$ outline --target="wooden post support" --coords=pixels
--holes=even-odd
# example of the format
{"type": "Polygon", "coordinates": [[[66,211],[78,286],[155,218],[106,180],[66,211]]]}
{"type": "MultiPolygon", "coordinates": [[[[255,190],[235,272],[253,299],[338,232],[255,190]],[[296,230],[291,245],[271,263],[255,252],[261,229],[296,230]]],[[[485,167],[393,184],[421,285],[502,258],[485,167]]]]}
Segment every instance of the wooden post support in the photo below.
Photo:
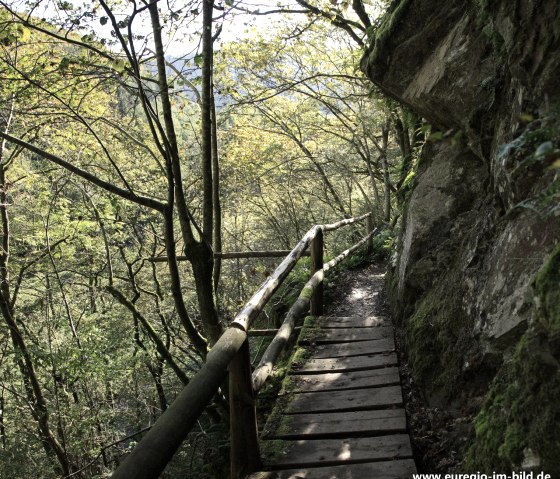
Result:
{"type": "MultiPolygon", "coordinates": [[[[369,235],[373,230],[373,218],[371,213],[367,218],[367,230],[366,235],[369,235]]],[[[367,242],[367,249],[368,253],[372,253],[373,251],[373,236],[370,236],[367,242]]]]}
{"type": "MultiPolygon", "coordinates": [[[[310,250],[311,248],[311,259],[312,275],[317,271],[323,269],[323,230],[319,228],[315,237],[311,243],[310,250]]],[[[311,298],[310,309],[311,316],[319,316],[323,314],[323,283],[321,282],[316,288],[311,298]]]]}
{"type": "Polygon", "coordinates": [[[261,463],[258,439],[255,399],[252,382],[252,376],[250,358],[249,342],[246,340],[237,354],[231,362],[229,368],[230,419],[230,437],[231,449],[230,453],[231,479],[241,479],[261,468],[261,463]]]}

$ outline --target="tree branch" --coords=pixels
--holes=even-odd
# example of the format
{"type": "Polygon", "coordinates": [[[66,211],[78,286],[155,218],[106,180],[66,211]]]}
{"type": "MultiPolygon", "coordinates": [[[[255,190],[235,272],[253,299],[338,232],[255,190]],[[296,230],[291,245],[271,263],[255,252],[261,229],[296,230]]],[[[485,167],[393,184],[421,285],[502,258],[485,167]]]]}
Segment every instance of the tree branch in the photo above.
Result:
{"type": "Polygon", "coordinates": [[[4,138],[8,141],[24,148],[60,166],[82,178],[111,193],[115,194],[134,203],[162,212],[166,211],[167,205],[155,199],[141,195],[119,187],[100,178],[82,169],[55,155],[25,141],[0,131],[0,137],[4,138]]]}
{"type": "Polygon", "coordinates": [[[357,44],[364,47],[364,43],[360,37],[353,29],[353,27],[363,31],[365,30],[363,26],[356,22],[354,22],[345,18],[338,13],[330,13],[320,9],[312,5],[305,0],[296,0],[296,2],[311,12],[329,21],[334,25],[346,31],[357,44]]]}

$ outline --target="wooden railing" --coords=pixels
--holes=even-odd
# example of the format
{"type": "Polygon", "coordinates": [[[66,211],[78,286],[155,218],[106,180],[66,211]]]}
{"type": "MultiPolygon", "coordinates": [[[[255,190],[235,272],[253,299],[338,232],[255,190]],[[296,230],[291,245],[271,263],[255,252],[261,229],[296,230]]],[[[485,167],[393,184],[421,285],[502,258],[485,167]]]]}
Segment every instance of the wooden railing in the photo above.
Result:
{"type": "MultiPolygon", "coordinates": [[[[255,404],[256,395],[272,372],[273,367],[294,330],[296,320],[310,310],[312,315],[319,315],[323,313],[322,287],[324,274],[366,242],[371,250],[373,236],[377,230],[373,230],[371,214],[366,214],[359,217],[343,220],[333,224],[313,226],[291,251],[245,305],[209,352],[206,361],[164,413],[158,419],[143,438],[112,475],[112,479],[155,479],[160,475],[205,409],[216,395],[229,373],[230,441],[231,479],[238,479],[259,469],[261,465],[258,438],[255,404]],[[309,247],[311,254],[312,274],[254,371],[252,372],[248,335],[252,323],[309,247]],[[360,241],[327,263],[323,265],[323,233],[367,219],[367,235],[360,241]]],[[[244,253],[234,253],[239,257],[244,253]]]]}

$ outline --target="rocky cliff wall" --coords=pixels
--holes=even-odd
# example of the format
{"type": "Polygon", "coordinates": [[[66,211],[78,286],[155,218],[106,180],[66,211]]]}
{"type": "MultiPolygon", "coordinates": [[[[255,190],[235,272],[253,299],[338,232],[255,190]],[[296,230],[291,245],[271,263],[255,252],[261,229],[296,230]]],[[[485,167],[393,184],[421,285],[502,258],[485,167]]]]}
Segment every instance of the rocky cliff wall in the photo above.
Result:
{"type": "Polygon", "coordinates": [[[432,402],[442,405],[468,401],[478,410],[465,467],[475,471],[509,471],[521,468],[547,471],[553,477],[560,477],[560,199],[560,4],[557,0],[453,0],[443,3],[432,0],[402,0],[394,2],[362,61],[362,69],[380,89],[418,113],[444,134],[441,141],[427,142],[421,151],[412,189],[404,204],[397,255],[390,274],[390,291],[394,314],[405,326],[408,353],[415,376],[432,402]]]}

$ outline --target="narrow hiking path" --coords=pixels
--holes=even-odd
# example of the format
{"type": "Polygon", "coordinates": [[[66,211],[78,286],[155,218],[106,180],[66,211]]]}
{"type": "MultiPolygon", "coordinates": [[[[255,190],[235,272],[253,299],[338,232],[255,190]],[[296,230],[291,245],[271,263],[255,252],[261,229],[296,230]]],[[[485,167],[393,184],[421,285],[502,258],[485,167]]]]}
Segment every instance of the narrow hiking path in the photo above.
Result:
{"type": "Polygon", "coordinates": [[[373,477],[387,479],[409,478],[416,470],[407,428],[392,324],[384,313],[380,297],[384,276],[384,267],[372,265],[365,268],[340,274],[335,283],[344,285],[325,316],[307,319],[298,339],[298,348],[292,359],[290,370],[281,390],[275,409],[268,422],[263,435],[262,454],[265,470],[251,475],[250,479],[329,478],[356,478],[373,477]]]}
{"type": "MultiPolygon", "coordinates": [[[[406,412],[409,432],[411,437],[415,461],[420,472],[448,472],[455,468],[459,470],[472,420],[472,411],[445,411],[437,407],[429,406],[420,389],[414,380],[405,352],[406,333],[402,326],[393,323],[395,330],[395,339],[404,404],[406,412]]],[[[341,271],[334,281],[327,286],[326,293],[327,315],[351,316],[360,314],[390,317],[384,289],[386,264],[371,264],[363,267],[341,271]]]]}
{"type": "Polygon", "coordinates": [[[387,313],[382,294],[385,278],[386,265],[381,264],[371,264],[364,267],[342,271],[337,275],[336,279],[328,284],[326,288],[326,314],[332,316],[364,316],[377,315],[386,317],[387,313]]]}

